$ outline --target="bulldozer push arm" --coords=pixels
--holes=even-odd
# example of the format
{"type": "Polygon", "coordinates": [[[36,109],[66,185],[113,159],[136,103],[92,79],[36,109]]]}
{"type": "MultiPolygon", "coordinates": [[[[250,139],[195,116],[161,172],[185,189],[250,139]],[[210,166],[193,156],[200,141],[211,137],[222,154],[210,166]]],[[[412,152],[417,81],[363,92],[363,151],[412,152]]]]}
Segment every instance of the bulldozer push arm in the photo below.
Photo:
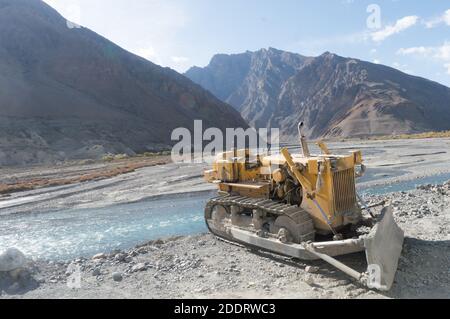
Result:
{"type": "MultiPolygon", "coordinates": [[[[207,226],[211,232],[220,238],[237,243],[241,245],[303,260],[313,261],[321,259],[348,275],[369,288],[384,291],[390,290],[394,280],[403,243],[403,232],[393,221],[392,209],[388,208],[383,211],[384,217],[368,235],[353,239],[324,242],[284,243],[275,237],[266,234],[262,236],[242,228],[229,226],[220,230],[216,229],[214,223],[207,222],[207,226]],[[368,266],[366,272],[358,272],[333,257],[361,252],[365,251],[368,266]]],[[[216,201],[221,204],[228,199],[212,199],[205,212],[207,220],[211,219],[211,211],[216,201]]],[[[231,198],[235,206],[239,201],[248,203],[249,198],[231,198]]]]}
{"type": "Polygon", "coordinates": [[[295,176],[302,186],[307,192],[308,196],[312,198],[315,196],[314,191],[314,187],[310,181],[303,175],[302,176],[302,171],[306,168],[304,167],[294,163],[294,162],[292,157],[287,148],[283,148],[281,152],[285,159],[291,171],[295,176]]]}
{"type": "Polygon", "coordinates": [[[300,164],[295,164],[291,155],[287,149],[283,148],[281,152],[284,157],[289,168],[298,181],[302,186],[305,192],[308,199],[313,202],[317,209],[318,209],[324,220],[332,232],[334,236],[338,239],[340,238],[339,235],[333,227],[330,219],[315,198],[316,196],[316,190],[315,185],[308,180],[302,173],[306,169],[304,166],[300,166],[300,164]]]}
{"type": "MultiPolygon", "coordinates": [[[[314,201],[315,193],[314,187],[302,173],[305,168],[295,164],[291,155],[287,148],[283,148],[281,152],[285,159],[288,166],[290,170],[297,179],[304,189],[308,198],[314,201]]],[[[356,271],[347,266],[336,259],[328,255],[321,253],[316,250],[313,244],[307,243],[303,245],[305,250],[317,257],[327,262],[357,280],[360,280],[364,277],[363,274],[356,271]]],[[[335,231],[331,226],[327,216],[323,211],[319,204],[315,202],[319,209],[320,209],[323,216],[326,220],[334,234],[337,235],[335,231]]]]}

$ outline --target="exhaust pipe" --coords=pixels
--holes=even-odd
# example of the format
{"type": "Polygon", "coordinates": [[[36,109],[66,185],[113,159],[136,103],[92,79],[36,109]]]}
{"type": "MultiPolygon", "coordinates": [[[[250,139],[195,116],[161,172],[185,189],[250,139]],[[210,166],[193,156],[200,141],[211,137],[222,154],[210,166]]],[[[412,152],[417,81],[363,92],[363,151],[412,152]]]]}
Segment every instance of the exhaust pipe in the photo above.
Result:
{"type": "Polygon", "coordinates": [[[310,157],[310,153],[306,138],[306,137],[304,134],[303,128],[304,126],[304,122],[300,122],[298,126],[298,130],[300,138],[301,147],[302,147],[303,156],[306,157],[310,157]]]}

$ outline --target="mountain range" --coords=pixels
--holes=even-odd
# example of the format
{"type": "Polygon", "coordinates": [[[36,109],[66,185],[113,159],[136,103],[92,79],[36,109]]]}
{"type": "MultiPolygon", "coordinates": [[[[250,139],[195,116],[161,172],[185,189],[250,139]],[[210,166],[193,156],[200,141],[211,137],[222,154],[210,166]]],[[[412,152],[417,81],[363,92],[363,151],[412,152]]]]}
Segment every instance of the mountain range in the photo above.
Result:
{"type": "Polygon", "coordinates": [[[125,50],[89,29],[70,23],[55,10],[40,0],[0,0],[0,165],[21,165],[39,163],[54,163],[72,159],[100,158],[106,154],[133,154],[170,148],[176,141],[171,141],[171,131],[177,127],[193,128],[194,120],[203,120],[203,127],[232,128],[280,128],[282,141],[297,140],[297,124],[301,121],[305,122],[307,135],[312,138],[327,137],[361,137],[446,130],[450,130],[450,89],[436,82],[403,73],[393,68],[327,52],[317,57],[309,57],[272,48],[232,55],[216,54],[205,68],[193,67],[183,75],[168,68],[164,68],[125,50]]]}
{"type": "Polygon", "coordinates": [[[174,128],[181,127],[192,128],[195,119],[203,120],[203,127],[249,127],[237,111],[182,75],[168,68],[163,68],[126,51],[108,40],[88,29],[71,24],[55,10],[40,0],[0,0],[0,165],[63,161],[67,159],[97,158],[107,153],[123,153],[130,154],[167,148],[172,144],[171,133],[174,128]]]}
{"type": "Polygon", "coordinates": [[[307,135],[312,138],[327,137],[361,137],[446,130],[450,130],[450,89],[440,84],[418,77],[406,74],[392,68],[351,58],[346,58],[327,52],[317,57],[307,57],[297,54],[271,48],[231,55],[220,54],[213,57],[209,65],[203,68],[194,67],[185,72],[186,76],[238,110],[249,124],[256,128],[279,128],[284,140],[297,140],[297,124],[301,121],[305,122],[307,135]]]}

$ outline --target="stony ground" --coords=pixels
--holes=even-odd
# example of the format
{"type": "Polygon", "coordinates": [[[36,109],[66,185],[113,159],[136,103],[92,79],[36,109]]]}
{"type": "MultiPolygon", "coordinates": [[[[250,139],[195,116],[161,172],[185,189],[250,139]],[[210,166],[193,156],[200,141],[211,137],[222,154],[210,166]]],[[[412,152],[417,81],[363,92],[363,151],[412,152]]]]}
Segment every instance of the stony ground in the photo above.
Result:
{"type": "MultiPolygon", "coordinates": [[[[243,248],[220,241],[209,235],[158,240],[130,250],[97,255],[91,259],[79,259],[66,263],[38,262],[28,266],[28,271],[0,275],[1,298],[273,298],[450,298],[450,182],[440,186],[425,186],[413,191],[366,198],[369,203],[386,200],[394,205],[396,220],[405,231],[406,239],[394,286],[390,292],[384,293],[368,290],[337,270],[323,262],[308,263],[264,253],[252,252],[243,248]],[[80,277],[72,272],[80,269],[80,277]],[[77,278],[82,279],[77,286],[77,278]]],[[[364,253],[342,257],[341,261],[361,271],[365,269],[364,253]]]]}

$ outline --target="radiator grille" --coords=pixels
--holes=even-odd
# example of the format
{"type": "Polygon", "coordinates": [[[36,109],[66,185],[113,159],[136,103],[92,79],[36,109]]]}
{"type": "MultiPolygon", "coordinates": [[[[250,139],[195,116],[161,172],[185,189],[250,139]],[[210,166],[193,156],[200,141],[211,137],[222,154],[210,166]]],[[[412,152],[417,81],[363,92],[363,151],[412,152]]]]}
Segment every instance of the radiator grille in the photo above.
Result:
{"type": "Polygon", "coordinates": [[[353,212],[356,206],[357,199],[356,199],[355,176],[355,172],[353,168],[336,172],[333,173],[334,199],[335,214],[339,215],[351,212],[353,212]]]}

